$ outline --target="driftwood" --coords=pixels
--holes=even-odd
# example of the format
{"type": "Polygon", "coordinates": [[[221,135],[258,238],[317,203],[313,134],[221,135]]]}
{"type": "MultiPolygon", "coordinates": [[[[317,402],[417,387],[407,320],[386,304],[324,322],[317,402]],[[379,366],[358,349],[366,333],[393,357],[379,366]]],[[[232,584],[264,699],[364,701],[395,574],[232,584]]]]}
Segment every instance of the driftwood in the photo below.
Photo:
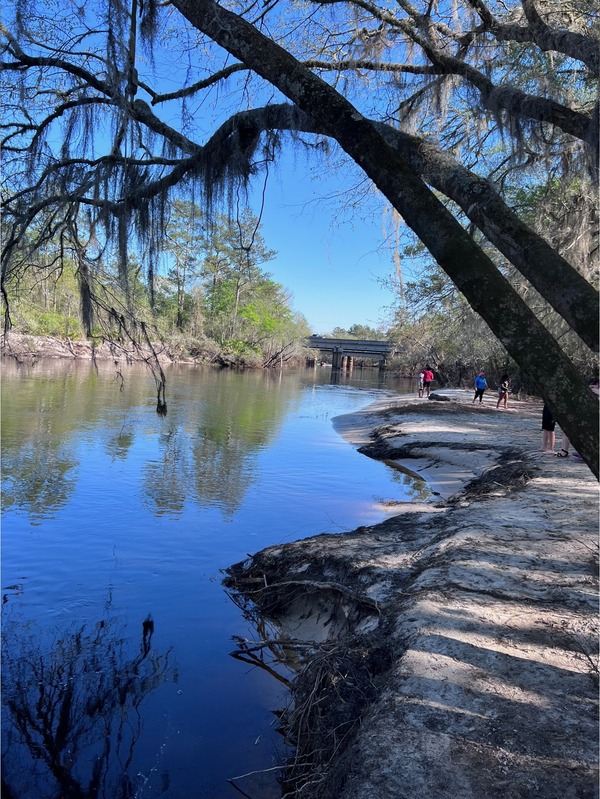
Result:
{"type": "Polygon", "coordinates": [[[357,593],[340,583],[334,582],[323,582],[311,580],[288,580],[267,584],[265,578],[262,587],[252,588],[248,586],[261,582],[260,578],[252,577],[236,579],[237,588],[255,601],[260,601],[253,595],[267,591],[277,591],[288,587],[297,588],[303,588],[309,591],[329,591],[340,594],[351,600],[356,604],[374,610],[379,614],[381,610],[379,603],[369,597],[357,593]]]}

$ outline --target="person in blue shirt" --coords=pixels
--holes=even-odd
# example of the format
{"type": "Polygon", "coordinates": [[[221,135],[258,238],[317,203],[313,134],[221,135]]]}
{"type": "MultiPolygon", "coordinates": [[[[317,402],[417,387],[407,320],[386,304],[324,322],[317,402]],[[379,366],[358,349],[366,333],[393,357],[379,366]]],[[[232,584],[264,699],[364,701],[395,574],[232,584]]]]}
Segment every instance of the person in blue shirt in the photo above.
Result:
{"type": "Polygon", "coordinates": [[[475,387],[475,395],[472,404],[479,398],[479,402],[481,405],[482,401],[484,392],[487,388],[487,382],[485,377],[484,372],[480,372],[474,379],[475,387]]]}

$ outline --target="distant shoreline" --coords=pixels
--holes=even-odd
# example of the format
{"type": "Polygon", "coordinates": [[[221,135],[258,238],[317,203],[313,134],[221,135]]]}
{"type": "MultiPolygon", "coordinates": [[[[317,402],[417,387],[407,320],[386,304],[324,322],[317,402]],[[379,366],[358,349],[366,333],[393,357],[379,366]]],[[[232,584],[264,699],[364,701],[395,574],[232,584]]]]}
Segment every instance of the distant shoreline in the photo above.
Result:
{"type": "MultiPolygon", "coordinates": [[[[1,336],[0,347],[3,356],[26,362],[42,358],[80,360],[116,360],[125,359],[142,361],[153,356],[152,350],[146,346],[141,346],[137,348],[130,344],[104,340],[96,343],[83,339],[74,340],[49,336],[36,336],[13,331],[1,336]]],[[[177,360],[174,355],[164,344],[156,344],[155,353],[161,361],[169,362],[177,360]]]]}

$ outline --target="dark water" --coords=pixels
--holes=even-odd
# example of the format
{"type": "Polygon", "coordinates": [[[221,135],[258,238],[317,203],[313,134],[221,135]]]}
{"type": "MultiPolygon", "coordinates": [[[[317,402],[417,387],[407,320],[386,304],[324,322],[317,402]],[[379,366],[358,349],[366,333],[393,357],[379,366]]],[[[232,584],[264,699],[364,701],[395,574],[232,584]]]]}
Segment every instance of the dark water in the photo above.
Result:
{"type": "Polygon", "coordinates": [[[270,676],[231,657],[233,635],[257,637],[223,589],[221,570],[266,546],[324,532],[338,532],[383,519],[386,502],[413,497],[418,490],[407,477],[358,454],[333,431],[331,418],[361,408],[388,391],[403,393],[413,388],[399,381],[379,382],[377,371],[360,372],[334,386],[328,370],[279,373],[222,371],[181,366],[168,371],[168,416],[156,415],[153,378],[140,367],[100,366],[55,362],[22,368],[3,363],[2,392],[3,797],[51,799],[59,797],[152,797],[230,799],[242,795],[226,780],[252,771],[272,770],[242,778],[236,784],[256,799],[277,797],[276,768],[284,752],[274,712],[286,702],[285,688],[270,676]]]}

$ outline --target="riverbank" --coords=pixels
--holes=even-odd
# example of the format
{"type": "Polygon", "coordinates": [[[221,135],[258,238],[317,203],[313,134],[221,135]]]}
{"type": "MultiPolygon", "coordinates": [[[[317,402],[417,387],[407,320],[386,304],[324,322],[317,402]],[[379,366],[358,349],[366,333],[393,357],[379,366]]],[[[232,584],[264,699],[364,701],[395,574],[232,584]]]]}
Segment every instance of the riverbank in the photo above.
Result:
{"type": "Polygon", "coordinates": [[[0,339],[0,349],[3,356],[12,358],[18,362],[30,363],[46,359],[65,359],[89,361],[106,360],[129,362],[146,362],[156,359],[162,365],[176,361],[193,363],[197,360],[209,360],[205,353],[201,353],[197,359],[185,356],[163,343],[156,343],[151,346],[140,343],[135,345],[129,341],[107,340],[71,339],[65,337],[30,335],[12,329],[8,335],[3,334],[0,339]]]}
{"type": "MultiPolygon", "coordinates": [[[[73,339],[65,337],[30,335],[11,329],[10,333],[0,335],[0,352],[5,357],[9,357],[20,363],[32,364],[45,359],[67,359],[81,361],[112,361],[116,363],[144,363],[151,367],[158,365],[162,367],[173,363],[182,364],[214,364],[221,367],[266,368],[273,365],[271,357],[266,360],[255,352],[235,353],[210,339],[196,340],[186,340],[173,337],[168,341],[133,341],[129,339],[73,339]]],[[[288,365],[293,362],[289,354],[284,361],[288,365]]],[[[280,358],[275,358],[273,362],[280,363],[280,358]]]]}
{"type": "Polygon", "coordinates": [[[471,404],[471,392],[449,391],[437,402],[408,397],[390,399],[333,421],[340,435],[369,456],[399,464],[425,477],[434,492],[429,501],[408,507],[386,522],[339,535],[323,535],[266,549],[232,568],[227,582],[259,624],[268,618],[275,626],[270,637],[262,630],[257,652],[296,653],[299,669],[292,688],[294,703],[282,720],[297,750],[284,787],[315,799],[404,799],[410,797],[477,799],[590,799],[597,797],[598,689],[598,485],[586,464],[541,453],[541,404],[512,402],[507,411],[495,409],[496,398],[490,395],[482,406],[471,404]]]}

